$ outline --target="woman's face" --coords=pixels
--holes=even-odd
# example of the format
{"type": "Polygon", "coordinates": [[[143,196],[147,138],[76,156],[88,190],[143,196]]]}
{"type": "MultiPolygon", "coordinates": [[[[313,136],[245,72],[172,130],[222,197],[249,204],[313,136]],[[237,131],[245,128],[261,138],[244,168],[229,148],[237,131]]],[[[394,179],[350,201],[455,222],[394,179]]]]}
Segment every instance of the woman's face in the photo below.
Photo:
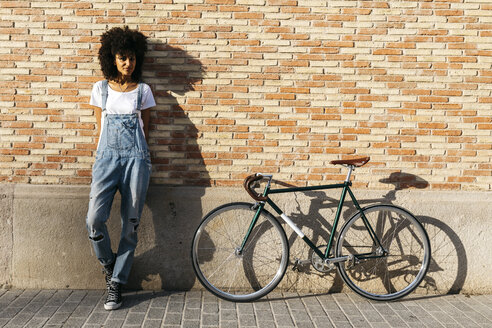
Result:
{"type": "Polygon", "coordinates": [[[118,71],[121,75],[121,76],[125,78],[131,77],[132,74],[135,68],[136,61],[136,57],[135,54],[129,53],[125,53],[127,54],[117,54],[115,57],[115,63],[118,71]]]}

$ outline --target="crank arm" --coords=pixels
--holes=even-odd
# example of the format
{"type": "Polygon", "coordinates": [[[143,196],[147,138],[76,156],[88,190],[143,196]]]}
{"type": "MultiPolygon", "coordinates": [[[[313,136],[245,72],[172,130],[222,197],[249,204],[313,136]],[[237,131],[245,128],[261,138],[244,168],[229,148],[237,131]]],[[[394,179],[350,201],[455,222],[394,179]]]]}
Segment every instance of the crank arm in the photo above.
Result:
{"type": "Polygon", "coordinates": [[[351,261],[355,258],[354,257],[353,255],[349,255],[345,256],[333,258],[331,258],[324,260],[328,263],[332,263],[331,264],[343,262],[347,261],[351,261]]]}

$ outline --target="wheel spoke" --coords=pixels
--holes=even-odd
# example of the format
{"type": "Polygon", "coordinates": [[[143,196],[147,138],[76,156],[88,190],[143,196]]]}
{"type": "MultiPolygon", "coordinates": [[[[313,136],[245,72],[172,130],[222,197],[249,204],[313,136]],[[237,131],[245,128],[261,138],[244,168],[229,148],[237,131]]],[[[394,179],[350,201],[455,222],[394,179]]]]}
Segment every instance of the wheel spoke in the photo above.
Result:
{"type": "Polygon", "coordinates": [[[233,255],[234,254],[230,254],[222,263],[218,265],[216,269],[210,274],[208,275],[209,279],[213,278],[218,271],[219,273],[219,271],[226,263],[230,261],[230,259],[233,255]]]}

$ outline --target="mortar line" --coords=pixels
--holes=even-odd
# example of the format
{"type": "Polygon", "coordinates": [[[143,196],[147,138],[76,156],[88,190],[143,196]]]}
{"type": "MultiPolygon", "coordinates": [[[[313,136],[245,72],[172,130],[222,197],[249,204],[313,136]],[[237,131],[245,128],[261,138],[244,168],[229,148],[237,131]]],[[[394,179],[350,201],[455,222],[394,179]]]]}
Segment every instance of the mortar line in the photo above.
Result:
{"type": "Polygon", "coordinates": [[[268,301],[270,310],[272,314],[273,321],[275,325],[275,327],[279,327],[278,323],[277,322],[275,317],[273,308],[271,299],[267,296],[268,301]]]}
{"type": "MultiPolygon", "coordinates": [[[[322,302],[318,300],[323,310],[326,314],[327,317],[332,325],[332,326],[336,327],[335,323],[331,317],[330,316],[327,309],[325,307],[322,302]]],[[[338,308],[339,306],[337,302],[336,304],[336,300],[332,297],[331,297],[337,306],[338,308]]],[[[327,295],[327,296],[332,294],[324,294],[327,295]]],[[[344,315],[346,314],[342,312],[344,315]]],[[[318,298],[318,296],[315,297],[318,298]]],[[[339,310],[341,310],[340,307],[339,310]]]]}
{"type": "MultiPolygon", "coordinates": [[[[95,311],[98,303],[104,298],[105,294],[102,294],[99,299],[93,306],[91,311],[87,316],[87,317],[84,322],[82,326],[83,328],[87,324],[89,319],[91,316],[95,311]]],[[[89,293],[86,293],[86,296],[84,298],[88,296],[89,293]]]]}
{"type": "MultiPolygon", "coordinates": [[[[317,327],[317,325],[315,324],[313,316],[312,316],[310,311],[309,308],[305,302],[303,297],[300,297],[301,301],[301,302],[305,308],[308,316],[309,316],[310,319],[314,326],[317,327]]],[[[319,302],[316,297],[314,299],[319,302]]]]}
{"type": "Polygon", "coordinates": [[[166,301],[166,304],[164,312],[161,323],[160,327],[163,328],[165,323],[165,319],[169,309],[169,303],[171,298],[169,294],[166,301]]]}
{"type": "Polygon", "coordinates": [[[283,301],[286,305],[288,312],[290,316],[291,320],[296,328],[297,327],[298,327],[296,322],[293,316],[290,305],[289,304],[285,299],[285,295],[282,291],[282,297],[283,301]]]}

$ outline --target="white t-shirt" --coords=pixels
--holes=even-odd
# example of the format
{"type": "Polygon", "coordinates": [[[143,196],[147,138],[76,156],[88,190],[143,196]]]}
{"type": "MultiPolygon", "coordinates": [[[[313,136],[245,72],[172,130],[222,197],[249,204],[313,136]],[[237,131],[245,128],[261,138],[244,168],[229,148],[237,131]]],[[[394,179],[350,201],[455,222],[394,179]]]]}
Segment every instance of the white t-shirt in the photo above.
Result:
{"type": "MultiPolygon", "coordinates": [[[[138,88],[128,92],[121,92],[113,90],[108,83],[108,95],[106,105],[106,114],[128,114],[137,113],[139,118],[141,128],[143,133],[143,123],[140,112],[137,107],[138,88]]],[[[140,109],[143,110],[152,107],[156,105],[151,89],[147,84],[143,83],[141,105],[140,109]]],[[[91,95],[90,104],[97,107],[102,108],[102,98],[101,94],[102,84],[103,81],[99,81],[94,84],[91,95]]],[[[104,127],[104,114],[101,117],[101,135],[104,127]]]]}

